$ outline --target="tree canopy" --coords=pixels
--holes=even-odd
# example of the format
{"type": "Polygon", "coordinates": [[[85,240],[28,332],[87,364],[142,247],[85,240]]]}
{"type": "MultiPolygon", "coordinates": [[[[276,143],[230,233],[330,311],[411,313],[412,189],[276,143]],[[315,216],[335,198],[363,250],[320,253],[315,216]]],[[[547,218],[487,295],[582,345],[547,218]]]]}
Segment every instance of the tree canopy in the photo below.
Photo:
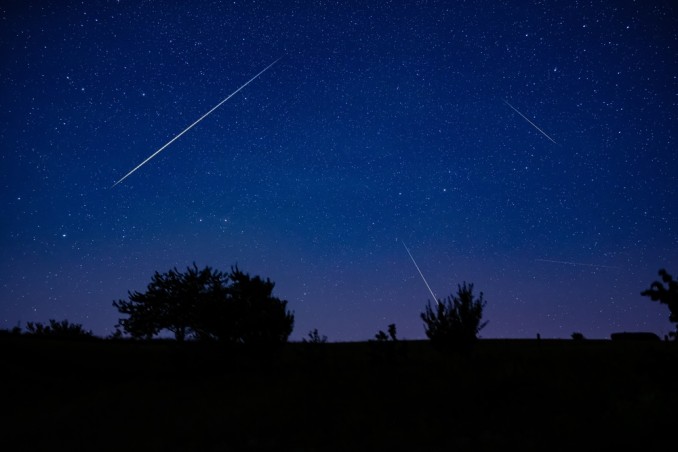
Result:
{"type": "Polygon", "coordinates": [[[120,313],[129,316],[119,320],[118,326],[134,338],[152,338],[164,330],[171,331],[179,342],[192,337],[201,340],[213,340],[231,343],[268,344],[286,342],[293,329],[294,314],[286,310],[287,302],[273,296],[272,292],[275,285],[272,281],[245,273],[236,266],[226,273],[207,267],[199,269],[195,263],[183,273],[174,268],[165,273],[155,272],[145,292],[128,292],[128,300],[119,300],[112,303],[120,313]]]}

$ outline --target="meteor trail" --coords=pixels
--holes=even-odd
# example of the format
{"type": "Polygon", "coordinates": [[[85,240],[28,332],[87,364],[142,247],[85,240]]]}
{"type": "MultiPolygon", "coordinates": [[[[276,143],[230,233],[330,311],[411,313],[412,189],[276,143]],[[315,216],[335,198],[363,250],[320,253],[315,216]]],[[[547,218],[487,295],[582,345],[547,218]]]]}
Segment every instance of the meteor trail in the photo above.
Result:
{"type": "Polygon", "coordinates": [[[440,304],[440,303],[427,282],[424,276],[413,257],[408,248],[402,240],[401,241],[401,242],[419,273],[422,279],[432,296],[436,303],[440,304]]]}
{"type": "Polygon", "coordinates": [[[579,266],[595,267],[615,269],[619,269],[619,267],[602,265],[591,264],[575,262],[544,259],[535,259],[536,261],[543,262],[562,264],[566,265],[579,266]]]}
{"type": "Polygon", "coordinates": [[[280,60],[281,56],[257,74],[235,91],[194,122],[151,155],[114,184],[111,188],[112,188],[119,184],[145,164],[193,127],[209,115],[236,94],[257,78],[280,60]]]}
{"type": "Polygon", "coordinates": [[[555,144],[558,144],[541,129],[529,119],[518,110],[509,103],[508,101],[504,100],[505,103],[529,123],[541,133],[552,142],[555,144]]]}

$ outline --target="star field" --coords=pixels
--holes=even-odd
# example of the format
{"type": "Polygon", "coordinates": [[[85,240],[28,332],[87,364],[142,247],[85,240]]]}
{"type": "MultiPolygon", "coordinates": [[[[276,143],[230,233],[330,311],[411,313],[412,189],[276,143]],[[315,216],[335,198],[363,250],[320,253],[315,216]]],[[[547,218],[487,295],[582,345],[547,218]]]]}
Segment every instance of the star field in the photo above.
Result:
{"type": "Polygon", "coordinates": [[[103,336],[110,334],[119,316],[111,302],[145,288],[154,272],[196,264],[226,270],[232,265],[275,281],[274,295],[287,300],[297,319],[291,340],[299,340],[315,327],[332,340],[365,340],[394,322],[401,338],[424,338],[421,313],[430,295],[400,241],[406,243],[437,296],[446,297],[463,281],[472,282],[486,297],[484,337],[568,337],[576,330],[588,338],[606,338],[614,331],[672,331],[667,307],[640,296],[663,268],[678,274],[677,152],[678,112],[678,10],[669,2],[536,1],[514,2],[260,2],[176,1],[6,2],[0,8],[0,205],[0,328],[11,328],[21,322],[68,318],[103,336]],[[115,188],[111,185],[278,57],[279,62],[115,188]],[[507,102],[555,141],[551,141],[505,103],[507,102]]]}

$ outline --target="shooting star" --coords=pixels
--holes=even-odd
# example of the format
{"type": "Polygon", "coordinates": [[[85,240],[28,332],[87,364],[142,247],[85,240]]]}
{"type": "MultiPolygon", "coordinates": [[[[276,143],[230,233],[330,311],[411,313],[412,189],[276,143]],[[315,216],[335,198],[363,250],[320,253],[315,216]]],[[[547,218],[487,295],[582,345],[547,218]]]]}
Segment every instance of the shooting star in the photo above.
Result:
{"type": "Polygon", "coordinates": [[[575,262],[568,261],[564,261],[545,259],[535,259],[536,261],[543,262],[553,263],[566,265],[577,266],[596,267],[603,268],[616,269],[620,269],[620,267],[603,265],[592,264],[575,262]]]}
{"type": "Polygon", "coordinates": [[[540,128],[524,115],[507,101],[505,99],[504,102],[505,103],[512,109],[517,113],[542,134],[552,142],[555,144],[559,144],[548,135],[540,128]]]}
{"type": "Polygon", "coordinates": [[[440,303],[429,285],[420,269],[405,243],[401,240],[401,242],[405,248],[414,265],[419,273],[424,283],[428,289],[436,303],[440,305],[440,303]]]}
{"type": "Polygon", "coordinates": [[[112,185],[112,188],[119,184],[136,171],[162,151],[205,118],[240,91],[278,62],[283,57],[280,57],[270,64],[223,100],[177,135],[155,152],[147,158],[123,177],[112,185]]]}

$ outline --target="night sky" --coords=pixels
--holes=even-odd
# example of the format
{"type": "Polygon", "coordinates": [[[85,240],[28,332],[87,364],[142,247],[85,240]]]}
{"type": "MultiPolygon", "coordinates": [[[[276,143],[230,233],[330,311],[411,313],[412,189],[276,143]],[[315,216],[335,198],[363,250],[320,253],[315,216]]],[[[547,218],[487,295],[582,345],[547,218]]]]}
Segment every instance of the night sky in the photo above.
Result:
{"type": "Polygon", "coordinates": [[[465,280],[486,298],[484,338],[566,338],[579,331],[587,338],[607,338],[615,331],[651,331],[663,336],[673,329],[667,307],[640,296],[663,268],[678,277],[678,7],[672,1],[530,1],[404,2],[30,1],[14,0],[0,5],[0,329],[28,322],[68,319],[103,337],[112,333],[119,315],[111,302],[126,298],[128,290],[144,290],[154,272],[196,264],[226,271],[233,265],[276,282],[274,295],[287,300],[296,318],[291,340],[299,340],[315,327],[331,341],[365,340],[394,322],[402,339],[425,338],[420,314],[431,296],[404,248],[406,244],[437,297],[447,297],[465,280]],[[273,61],[281,60],[116,187],[114,183],[273,61]]]}

